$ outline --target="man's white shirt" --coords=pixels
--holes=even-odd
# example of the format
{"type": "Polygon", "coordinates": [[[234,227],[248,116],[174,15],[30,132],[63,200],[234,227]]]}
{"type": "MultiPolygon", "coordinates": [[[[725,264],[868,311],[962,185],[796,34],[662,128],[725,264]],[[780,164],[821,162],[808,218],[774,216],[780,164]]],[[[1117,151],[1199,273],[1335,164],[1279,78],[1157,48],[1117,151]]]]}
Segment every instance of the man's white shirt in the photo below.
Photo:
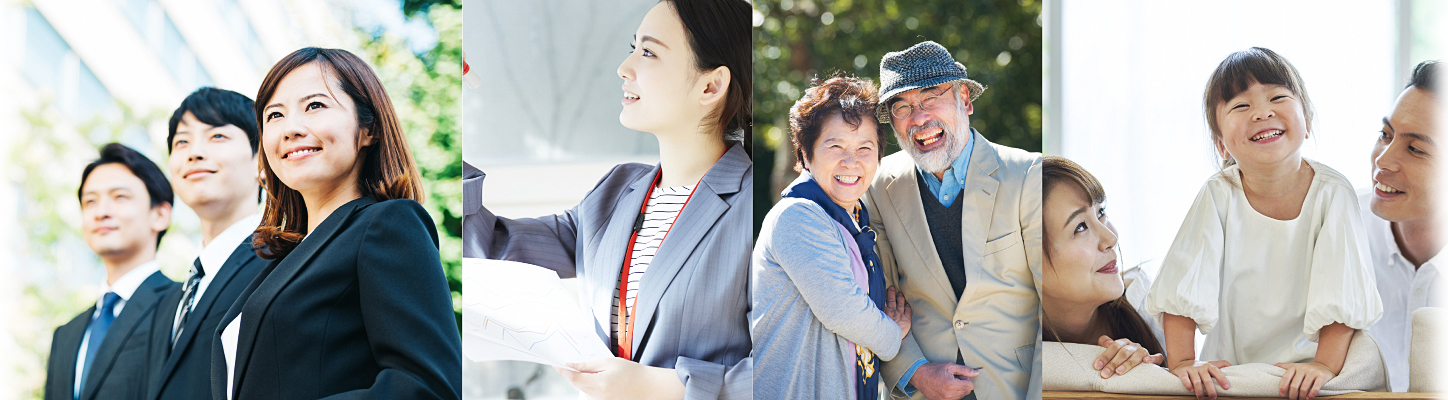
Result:
{"type": "Polygon", "coordinates": [[[1359,203],[1369,243],[1371,261],[1374,267],[1378,290],[1381,295],[1384,313],[1382,318],[1367,331],[1378,343],[1386,363],[1391,391],[1404,393],[1408,388],[1410,346],[1411,342],[1412,312],[1418,308],[1427,306],[1444,307],[1445,280],[1436,267],[1445,261],[1442,251],[1416,269],[1403,255],[1398,247],[1389,222],[1373,214],[1370,208],[1372,192],[1360,194],[1359,203]]]}
{"type": "MultiPolygon", "coordinates": [[[[210,284],[225,265],[230,256],[235,250],[260,224],[262,218],[260,214],[254,214],[243,218],[234,223],[203,247],[199,255],[205,274],[200,280],[196,288],[197,294],[193,297],[191,305],[194,307],[201,300],[210,284]]],[[[173,328],[172,335],[174,338],[177,323],[180,319],[185,307],[181,304],[173,316],[173,328]]]]}

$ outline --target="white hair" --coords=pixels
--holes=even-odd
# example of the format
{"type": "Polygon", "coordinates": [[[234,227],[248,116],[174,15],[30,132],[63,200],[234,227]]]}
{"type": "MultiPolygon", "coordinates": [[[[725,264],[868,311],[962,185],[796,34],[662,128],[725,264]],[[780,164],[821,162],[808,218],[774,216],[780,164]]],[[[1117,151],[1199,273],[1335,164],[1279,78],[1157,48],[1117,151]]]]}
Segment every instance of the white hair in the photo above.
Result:
{"type": "Polygon", "coordinates": [[[952,164],[964,149],[969,140],[971,134],[965,100],[961,98],[958,84],[953,84],[950,89],[955,98],[957,117],[955,126],[947,127],[938,120],[933,120],[923,126],[907,128],[905,140],[899,140],[901,148],[909,154],[919,168],[931,173],[941,173],[950,168],[952,164]],[[943,131],[944,146],[924,154],[917,147],[913,138],[916,131],[931,127],[940,127],[943,131]]]}

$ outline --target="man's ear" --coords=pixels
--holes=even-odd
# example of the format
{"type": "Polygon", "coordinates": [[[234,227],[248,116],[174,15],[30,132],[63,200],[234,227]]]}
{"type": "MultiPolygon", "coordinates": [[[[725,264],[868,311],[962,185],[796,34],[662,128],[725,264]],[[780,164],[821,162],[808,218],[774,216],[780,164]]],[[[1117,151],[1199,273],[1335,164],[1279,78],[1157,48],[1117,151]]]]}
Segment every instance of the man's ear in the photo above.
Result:
{"type": "Polygon", "coordinates": [[[172,205],[169,203],[163,203],[159,205],[153,206],[150,210],[150,227],[153,234],[158,233],[169,228],[171,222],[172,210],[172,205]]]}
{"type": "Polygon", "coordinates": [[[721,66],[703,73],[700,78],[700,82],[703,86],[703,92],[699,103],[707,108],[712,107],[724,100],[727,95],[727,90],[732,79],[730,71],[726,66],[721,66]]]}
{"type": "Polygon", "coordinates": [[[973,115],[973,103],[970,99],[970,90],[967,86],[961,85],[959,91],[957,92],[958,96],[958,100],[963,103],[966,115],[973,115]]]}

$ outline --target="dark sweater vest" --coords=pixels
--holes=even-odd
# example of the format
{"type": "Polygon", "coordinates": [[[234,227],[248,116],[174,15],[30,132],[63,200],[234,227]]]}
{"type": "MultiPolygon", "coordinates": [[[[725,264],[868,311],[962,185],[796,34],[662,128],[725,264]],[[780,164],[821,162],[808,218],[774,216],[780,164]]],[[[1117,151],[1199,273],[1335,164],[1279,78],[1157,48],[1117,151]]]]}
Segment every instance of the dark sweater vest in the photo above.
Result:
{"type": "Polygon", "coordinates": [[[926,218],[934,245],[957,299],[961,297],[966,284],[966,278],[962,245],[962,215],[963,201],[959,198],[965,189],[951,195],[955,199],[948,208],[940,204],[940,200],[934,197],[923,178],[917,169],[917,181],[926,218]]]}
{"type": "MultiPolygon", "coordinates": [[[[944,207],[931,191],[917,169],[916,174],[922,202],[933,243],[955,295],[955,299],[959,300],[967,283],[962,245],[962,211],[964,201],[959,197],[964,193],[964,189],[950,196],[955,199],[950,207],[944,207]]],[[[976,400],[975,392],[966,395],[962,400],[976,400]]],[[[958,351],[956,364],[964,364],[963,357],[958,351]]]]}

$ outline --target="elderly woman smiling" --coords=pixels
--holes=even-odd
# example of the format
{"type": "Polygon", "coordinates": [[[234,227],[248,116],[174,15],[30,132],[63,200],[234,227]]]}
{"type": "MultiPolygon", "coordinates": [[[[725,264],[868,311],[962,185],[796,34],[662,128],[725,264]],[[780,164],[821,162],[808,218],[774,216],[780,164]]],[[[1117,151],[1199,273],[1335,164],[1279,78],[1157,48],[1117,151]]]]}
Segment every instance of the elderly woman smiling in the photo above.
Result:
{"type": "Polygon", "coordinates": [[[815,83],[791,109],[790,120],[793,147],[804,173],[782,193],[783,199],[768,212],[753,254],[751,278],[753,291],[750,321],[756,373],[754,392],[756,398],[878,399],[880,361],[893,358],[910,326],[910,309],[903,295],[885,287],[880,261],[874,250],[875,233],[860,202],[875,174],[885,136],[873,118],[877,90],[872,83],[853,77],[835,77],[815,83]]]}

